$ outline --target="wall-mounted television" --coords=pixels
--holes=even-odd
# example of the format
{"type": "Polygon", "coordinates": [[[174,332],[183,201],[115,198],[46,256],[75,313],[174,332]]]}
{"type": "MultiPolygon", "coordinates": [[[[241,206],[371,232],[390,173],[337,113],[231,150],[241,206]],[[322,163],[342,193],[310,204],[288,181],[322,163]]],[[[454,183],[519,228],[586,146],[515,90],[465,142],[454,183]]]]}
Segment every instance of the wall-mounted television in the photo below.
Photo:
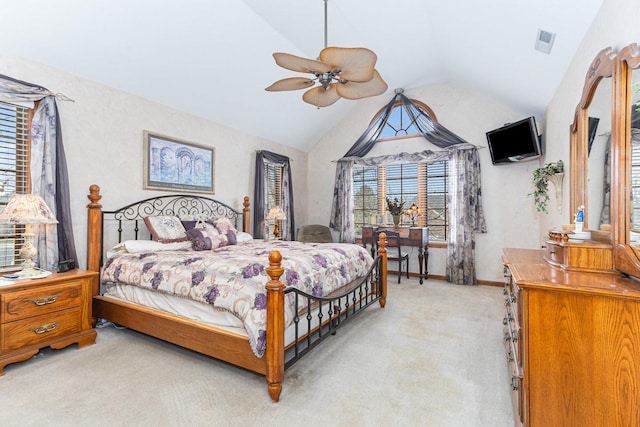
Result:
{"type": "Polygon", "coordinates": [[[540,138],[538,134],[535,118],[533,116],[516,122],[507,124],[502,127],[487,132],[486,135],[491,156],[494,165],[525,161],[535,159],[541,156],[540,138]]]}

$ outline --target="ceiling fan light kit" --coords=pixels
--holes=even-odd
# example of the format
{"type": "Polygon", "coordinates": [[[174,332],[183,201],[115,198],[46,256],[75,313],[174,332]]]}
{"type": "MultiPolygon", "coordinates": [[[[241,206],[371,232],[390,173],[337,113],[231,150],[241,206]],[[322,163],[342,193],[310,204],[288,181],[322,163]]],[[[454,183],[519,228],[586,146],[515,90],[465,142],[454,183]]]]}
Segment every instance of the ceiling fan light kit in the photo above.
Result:
{"type": "Polygon", "coordinates": [[[299,90],[319,84],[305,92],[303,96],[304,101],[319,108],[331,105],[341,98],[353,100],[379,95],[385,92],[388,86],[374,67],[377,60],[376,54],[369,49],[360,47],[356,48],[327,47],[327,0],[323,0],[325,4],[325,47],[320,53],[318,61],[285,53],[277,52],[273,54],[276,64],[286,69],[293,71],[313,74],[313,78],[296,77],[279,80],[264,90],[271,91],[280,91],[299,90]]]}

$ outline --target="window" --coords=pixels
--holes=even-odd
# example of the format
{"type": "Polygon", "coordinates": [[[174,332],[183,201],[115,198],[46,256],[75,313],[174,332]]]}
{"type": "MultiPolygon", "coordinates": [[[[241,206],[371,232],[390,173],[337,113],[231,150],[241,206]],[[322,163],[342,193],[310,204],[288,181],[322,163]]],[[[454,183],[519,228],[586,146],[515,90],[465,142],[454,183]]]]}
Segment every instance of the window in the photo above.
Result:
{"type": "MultiPolygon", "coordinates": [[[[379,141],[407,138],[420,136],[420,133],[405,108],[403,108],[401,103],[397,102],[391,112],[377,140],[379,141]]],[[[425,104],[412,98],[411,102],[434,120],[437,120],[434,112],[425,104]]],[[[373,122],[379,119],[384,113],[384,109],[380,109],[374,117],[373,122]]]]}
{"type": "MultiPolygon", "coordinates": [[[[354,214],[355,235],[361,236],[362,226],[374,223],[388,223],[386,197],[403,201],[405,211],[414,204],[420,208],[421,216],[417,218],[416,225],[429,227],[429,235],[430,241],[446,242],[448,235],[448,161],[436,161],[427,163],[411,164],[398,164],[382,166],[354,166],[353,173],[354,214]]],[[[389,115],[378,140],[391,140],[419,136],[418,130],[402,104],[398,102],[389,115]]],[[[425,104],[416,100],[411,100],[415,105],[436,121],[434,112],[425,104]]],[[[372,121],[378,120],[385,110],[380,110],[372,121]]],[[[407,216],[403,216],[403,224],[410,224],[411,220],[407,216]]]]}
{"type": "MultiPolygon", "coordinates": [[[[353,170],[354,218],[356,236],[361,236],[362,226],[379,222],[378,216],[382,215],[382,221],[388,222],[386,198],[403,200],[405,212],[413,204],[419,207],[422,214],[416,221],[416,226],[428,226],[430,241],[446,241],[448,230],[448,205],[447,201],[448,187],[448,161],[437,161],[427,163],[391,165],[372,167],[355,166],[353,170]]],[[[402,220],[404,224],[410,224],[410,219],[405,216],[402,220]]]]}
{"type": "MultiPolygon", "coordinates": [[[[27,189],[28,175],[28,148],[30,109],[0,102],[0,208],[3,209],[15,193],[25,193],[27,189]]],[[[18,253],[22,245],[22,234],[24,230],[23,226],[0,225],[0,268],[7,268],[19,265],[18,253]]]]}
{"type": "MultiPolygon", "coordinates": [[[[282,187],[283,165],[265,161],[266,185],[266,210],[267,212],[272,208],[276,206],[282,206],[282,187]]],[[[269,225],[269,235],[273,234],[274,223],[270,221],[269,225]]]]}

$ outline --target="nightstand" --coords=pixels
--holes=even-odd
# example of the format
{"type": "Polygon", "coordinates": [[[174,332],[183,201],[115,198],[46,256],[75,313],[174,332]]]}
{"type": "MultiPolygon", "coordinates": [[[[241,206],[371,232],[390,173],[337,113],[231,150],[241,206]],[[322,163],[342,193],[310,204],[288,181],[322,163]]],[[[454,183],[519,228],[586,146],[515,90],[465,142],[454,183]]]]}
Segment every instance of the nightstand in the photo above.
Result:
{"type": "Polygon", "coordinates": [[[95,342],[96,332],[91,323],[91,290],[94,282],[98,280],[98,273],[76,269],[62,273],[54,273],[45,278],[17,280],[8,284],[3,279],[0,283],[0,375],[4,374],[3,368],[9,364],[26,360],[38,353],[41,348],[48,347],[60,349],[77,342],[79,348],[95,342]]]}

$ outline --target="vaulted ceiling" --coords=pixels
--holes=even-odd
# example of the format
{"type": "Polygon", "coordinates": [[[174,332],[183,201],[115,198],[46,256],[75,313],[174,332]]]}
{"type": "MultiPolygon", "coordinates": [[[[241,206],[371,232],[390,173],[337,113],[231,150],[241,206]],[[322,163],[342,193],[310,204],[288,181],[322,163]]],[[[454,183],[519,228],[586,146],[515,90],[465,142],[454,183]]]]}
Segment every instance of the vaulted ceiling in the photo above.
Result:
{"type": "MultiPolygon", "coordinates": [[[[301,75],[278,67],[271,56],[273,52],[284,52],[315,59],[324,45],[324,0],[64,0],[53,2],[39,2],[32,0],[2,0],[3,21],[0,27],[0,51],[29,59],[267,139],[307,151],[359,101],[341,100],[332,106],[320,109],[301,101],[302,91],[269,93],[263,89],[276,80],[301,75]]],[[[410,89],[428,84],[451,82],[473,86],[517,109],[536,116],[543,113],[603,0],[483,0],[328,0],[328,46],[366,47],[378,54],[377,68],[389,87],[388,92],[379,96],[381,106],[388,102],[396,88],[410,89]],[[551,54],[533,50],[539,28],[557,34],[551,54]]]]}

